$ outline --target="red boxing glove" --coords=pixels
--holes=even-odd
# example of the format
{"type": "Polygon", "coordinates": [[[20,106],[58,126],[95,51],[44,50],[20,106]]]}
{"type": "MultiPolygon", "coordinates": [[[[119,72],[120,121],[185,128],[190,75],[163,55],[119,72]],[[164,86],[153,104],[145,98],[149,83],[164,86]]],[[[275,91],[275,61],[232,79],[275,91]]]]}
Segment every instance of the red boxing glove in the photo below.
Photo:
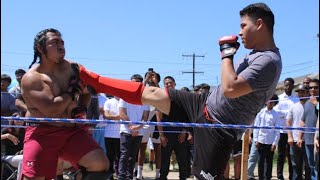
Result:
{"type": "Polygon", "coordinates": [[[128,81],[116,79],[111,78],[103,77],[95,73],[88,70],[82,66],[78,66],[78,72],[80,80],[82,80],[84,84],[92,86],[96,91],[98,93],[104,93],[122,98],[125,101],[132,104],[142,105],[142,104],[141,100],[143,91],[145,87],[142,83],[128,81]]]}
{"type": "Polygon", "coordinates": [[[221,54],[222,59],[226,57],[229,57],[234,55],[239,47],[240,47],[240,43],[237,42],[238,38],[237,36],[233,35],[231,36],[225,36],[219,39],[219,42],[221,54]]]}

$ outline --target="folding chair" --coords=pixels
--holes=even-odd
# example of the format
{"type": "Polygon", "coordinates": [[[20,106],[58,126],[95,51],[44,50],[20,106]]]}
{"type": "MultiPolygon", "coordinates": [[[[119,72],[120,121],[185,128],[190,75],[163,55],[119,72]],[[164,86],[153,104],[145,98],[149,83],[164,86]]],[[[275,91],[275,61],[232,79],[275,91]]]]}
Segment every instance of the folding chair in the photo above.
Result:
{"type": "Polygon", "coordinates": [[[76,180],[76,177],[80,170],[73,167],[72,166],[69,162],[65,161],[63,163],[63,170],[64,168],[63,174],[63,178],[69,180],[76,180]]]}
{"type": "Polygon", "coordinates": [[[23,155],[3,155],[1,158],[1,180],[5,178],[8,180],[15,179],[17,179],[18,175],[20,178],[20,173],[22,173],[18,171],[20,165],[20,170],[22,163],[23,155]],[[3,177],[4,175],[5,174],[9,177],[3,177]]]}
{"type": "Polygon", "coordinates": [[[63,174],[63,178],[69,180],[76,180],[76,177],[78,173],[80,170],[75,169],[72,168],[64,170],[63,174]]]}

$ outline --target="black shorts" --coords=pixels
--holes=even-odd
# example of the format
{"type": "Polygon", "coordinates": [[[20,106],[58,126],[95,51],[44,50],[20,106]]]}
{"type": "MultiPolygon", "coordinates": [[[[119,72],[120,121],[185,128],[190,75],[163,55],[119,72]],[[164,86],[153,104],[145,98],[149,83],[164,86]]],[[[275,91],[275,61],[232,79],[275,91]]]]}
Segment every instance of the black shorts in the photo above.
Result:
{"type": "MultiPolygon", "coordinates": [[[[237,137],[235,131],[231,129],[213,128],[194,128],[194,157],[192,173],[199,179],[207,179],[211,177],[209,176],[216,177],[218,179],[223,176],[224,171],[229,159],[231,151],[233,146],[237,140],[237,137]]],[[[187,119],[192,122],[197,123],[217,123],[217,122],[209,120],[204,112],[206,101],[208,94],[203,94],[199,95],[192,93],[183,91],[175,90],[169,90],[168,92],[171,102],[169,117],[171,119],[187,119]]]]}
{"type": "Polygon", "coordinates": [[[241,139],[239,140],[234,144],[232,152],[232,156],[235,157],[241,155],[242,155],[242,140],[241,139]]]}

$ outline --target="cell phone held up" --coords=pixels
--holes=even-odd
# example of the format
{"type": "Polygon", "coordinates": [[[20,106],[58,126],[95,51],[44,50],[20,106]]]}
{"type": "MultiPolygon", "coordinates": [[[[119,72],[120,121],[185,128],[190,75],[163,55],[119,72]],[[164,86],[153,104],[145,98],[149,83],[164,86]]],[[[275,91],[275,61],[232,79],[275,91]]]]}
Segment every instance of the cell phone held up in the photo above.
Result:
{"type": "Polygon", "coordinates": [[[152,81],[152,76],[153,78],[154,74],[153,68],[148,68],[148,72],[147,72],[149,76],[149,79],[148,80],[150,84],[152,81]]]}

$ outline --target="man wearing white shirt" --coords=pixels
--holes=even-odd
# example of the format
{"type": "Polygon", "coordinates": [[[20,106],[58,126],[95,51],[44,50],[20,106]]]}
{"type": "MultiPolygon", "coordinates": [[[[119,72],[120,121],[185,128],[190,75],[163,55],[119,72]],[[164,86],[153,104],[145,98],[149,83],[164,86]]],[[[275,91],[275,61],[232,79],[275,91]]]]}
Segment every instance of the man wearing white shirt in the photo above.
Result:
{"type": "MultiPolygon", "coordinates": [[[[138,159],[138,163],[136,168],[137,174],[137,179],[143,179],[142,173],[143,171],[143,164],[145,160],[145,152],[147,148],[147,144],[155,129],[155,126],[145,125],[143,127],[143,137],[139,148],[138,159]]],[[[159,87],[160,77],[161,76],[157,73],[152,71],[147,71],[149,72],[145,73],[145,78],[143,83],[146,87],[148,85],[150,86],[159,87]]],[[[153,148],[155,149],[155,156],[157,169],[156,170],[156,178],[160,178],[160,158],[161,154],[160,139],[156,139],[152,138],[152,142],[150,143],[155,143],[153,148]]],[[[152,121],[154,122],[158,121],[156,119],[163,114],[155,108],[156,107],[150,106],[148,121],[152,121]]],[[[151,147],[150,149],[150,155],[151,153],[151,147]]]]}
{"type": "MultiPolygon", "coordinates": [[[[142,134],[141,129],[144,125],[132,125],[120,124],[120,152],[119,171],[119,175],[118,179],[121,180],[133,179],[133,171],[137,155],[142,138],[142,134]]],[[[133,121],[131,122],[147,121],[148,119],[150,106],[146,105],[136,105],[125,102],[123,99],[120,99],[119,104],[119,111],[120,117],[122,121],[133,121]]],[[[142,82],[143,79],[141,75],[136,74],[131,77],[131,82],[142,82]]]]}
{"type": "MultiPolygon", "coordinates": [[[[272,170],[273,158],[274,152],[278,143],[280,134],[279,131],[272,129],[260,129],[256,131],[254,131],[255,134],[253,135],[256,148],[257,148],[259,154],[258,163],[258,171],[259,179],[265,179],[270,180],[272,176],[272,170]],[[264,165],[266,161],[266,172],[264,165]]],[[[277,95],[273,95],[273,97],[267,102],[267,106],[260,111],[256,117],[255,121],[255,125],[258,126],[277,126],[279,122],[279,113],[272,108],[278,103],[278,97],[277,95]]]]}
{"type": "MultiPolygon", "coordinates": [[[[298,97],[292,94],[292,91],[294,87],[294,81],[293,79],[289,77],[284,80],[284,93],[280,95],[279,96],[279,103],[273,109],[279,112],[280,120],[278,125],[281,126],[286,126],[286,115],[289,109],[294,103],[299,102],[299,101],[298,97]]],[[[289,153],[289,149],[290,149],[288,142],[287,144],[288,138],[288,136],[286,131],[280,130],[280,138],[278,144],[278,148],[277,169],[277,178],[281,180],[284,180],[283,173],[283,169],[285,161],[286,156],[287,157],[289,170],[289,179],[293,178],[292,177],[292,165],[289,153]]]]}
{"type": "MultiPolygon", "coordinates": [[[[110,164],[110,167],[108,171],[110,173],[116,173],[118,176],[118,167],[120,156],[120,124],[108,124],[105,128],[105,134],[104,132],[106,151],[107,149],[107,156],[109,160],[110,164]]],[[[105,119],[112,120],[120,120],[119,109],[119,99],[118,97],[114,97],[109,99],[104,103],[104,115],[105,119]]],[[[112,180],[115,178],[111,175],[110,180],[112,180]]]]}
{"type": "MultiPolygon", "coordinates": [[[[294,180],[298,180],[302,179],[302,171],[303,163],[306,159],[305,147],[303,139],[299,138],[299,131],[297,130],[291,130],[293,131],[288,131],[288,142],[290,146],[290,153],[293,171],[292,172],[292,179],[294,180]]],[[[309,96],[309,92],[307,86],[301,84],[296,91],[297,93],[298,91],[298,97],[301,98],[299,102],[295,103],[289,110],[286,117],[287,121],[287,126],[292,127],[300,127],[300,121],[302,118],[304,111],[304,105],[307,100],[305,97],[309,96]]],[[[305,165],[306,179],[310,179],[310,169],[307,165],[306,167],[305,165]]]]}

